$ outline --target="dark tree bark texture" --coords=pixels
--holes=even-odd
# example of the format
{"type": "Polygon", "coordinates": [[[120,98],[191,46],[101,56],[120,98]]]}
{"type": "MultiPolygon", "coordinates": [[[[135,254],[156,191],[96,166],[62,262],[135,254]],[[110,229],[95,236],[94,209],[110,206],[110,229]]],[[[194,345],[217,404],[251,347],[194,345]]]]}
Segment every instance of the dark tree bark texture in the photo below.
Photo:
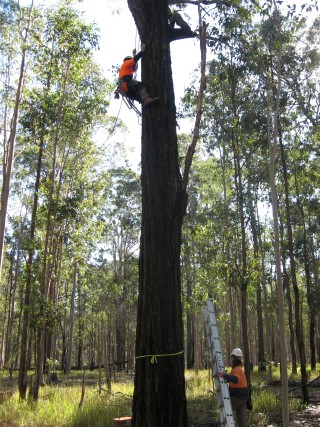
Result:
{"type": "Polygon", "coordinates": [[[142,119],[142,220],[140,258],[139,291],[136,345],[135,385],[133,404],[133,425],[141,427],[176,426],[188,426],[184,372],[184,350],[181,295],[180,266],[180,246],[182,222],[186,207],[186,193],[183,188],[178,163],[176,124],[176,115],[171,65],[167,9],[168,0],[128,0],[128,4],[138,29],[141,41],[147,45],[142,61],[142,81],[146,83],[151,96],[160,96],[160,103],[143,108],[142,119]],[[150,355],[157,355],[156,361],[150,355]]]}

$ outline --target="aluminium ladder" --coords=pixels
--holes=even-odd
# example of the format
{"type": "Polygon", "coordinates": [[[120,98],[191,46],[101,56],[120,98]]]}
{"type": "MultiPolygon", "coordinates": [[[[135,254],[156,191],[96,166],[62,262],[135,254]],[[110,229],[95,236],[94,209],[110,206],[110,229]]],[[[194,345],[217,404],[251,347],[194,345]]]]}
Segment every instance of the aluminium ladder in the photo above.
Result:
{"type": "Polygon", "coordinates": [[[204,312],[206,331],[211,358],[212,366],[212,376],[214,381],[216,394],[218,405],[220,421],[221,426],[228,427],[235,427],[235,423],[233,415],[229,392],[228,383],[222,378],[216,376],[217,372],[224,370],[224,366],[220,344],[219,335],[214,306],[213,299],[208,299],[204,312]]]}

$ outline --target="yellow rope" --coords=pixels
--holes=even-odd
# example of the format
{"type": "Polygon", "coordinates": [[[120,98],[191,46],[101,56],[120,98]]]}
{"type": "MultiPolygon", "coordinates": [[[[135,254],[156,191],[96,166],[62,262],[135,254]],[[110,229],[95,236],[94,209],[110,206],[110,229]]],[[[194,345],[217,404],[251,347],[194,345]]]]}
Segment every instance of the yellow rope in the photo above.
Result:
{"type": "Polygon", "coordinates": [[[153,354],[138,356],[134,359],[138,360],[137,359],[150,357],[151,364],[157,363],[157,357],[163,357],[176,356],[182,354],[183,354],[184,350],[181,351],[176,353],[168,354],[161,354],[151,355],[153,354]]]}

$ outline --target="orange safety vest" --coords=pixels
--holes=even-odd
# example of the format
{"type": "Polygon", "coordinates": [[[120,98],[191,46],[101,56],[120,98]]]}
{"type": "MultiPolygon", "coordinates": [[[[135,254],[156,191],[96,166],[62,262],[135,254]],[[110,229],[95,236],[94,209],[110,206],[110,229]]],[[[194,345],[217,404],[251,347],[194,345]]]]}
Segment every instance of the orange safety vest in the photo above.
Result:
{"type": "Polygon", "coordinates": [[[239,381],[236,384],[232,382],[229,383],[229,387],[232,388],[246,388],[247,386],[247,380],[244,372],[241,366],[237,366],[231,370],[230,375],[232,375],[238,377],[239,381]]]}
{"type": "MultiPolygon", "coordinates": [[[[121,79],[127,76],[131,76],[132,77],[135,71],[136,65],[134,58],[124,61],[120,68],[119,73],[119,79],[121,79]]],[[[121,85],[123,90],[126,92],[128,91],[127,82],[123,81],[122,81],[121,85]]]]}

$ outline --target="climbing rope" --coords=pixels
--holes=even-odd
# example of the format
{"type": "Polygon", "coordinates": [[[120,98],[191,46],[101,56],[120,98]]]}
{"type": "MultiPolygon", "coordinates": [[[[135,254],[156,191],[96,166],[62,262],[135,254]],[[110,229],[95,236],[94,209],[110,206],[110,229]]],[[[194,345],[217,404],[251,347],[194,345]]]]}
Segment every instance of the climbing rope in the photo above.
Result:
{"type": "Polygon", "coordinates": [[[120,90],[118,90],[118,94],[121,95],[121,102],[120,106],[114,125],[112,130],[110,134],[111,135],[114,133],[116,126],[118,122],[119,117],[122,105],[123,101],[129,109],[133,109],[136,114],[138,117],[138,123],[141,124],[140,119],[142,115],[138,108],[135,105],[133,100],[129,98],[120,90]]]}
{"type": "Polygon", "coordinates": [[[151,358],[150,360],[151,364],[153,364],[157,363],[157,358],[160,357],[164,357],[177,356],[181,354],[183,354],[184,350],[181,351],[176,353],[166,354],[150,354],[146,355],[138,356],[134,359],[138,360],[136,359],[146,358],[150,357],[151,358]]]}
{"type": "Polygon", "coordinates": [[[123,97],[122,96],[121,101],[120,107],[114,124],[114,125],[112,130],[110,134],[111,136],[114,133],[119,117],[123,101],[123,97]]]}
{"type": "Polygon", "coordinates": [[[138,35],[138,31],[136,27],[135,43],[135,47],[137,50],[137,43],[138,35]]]}
{"type": "MultiPolygon", "coordinates": [[[[138,38],[138,32],[136,27],[135,43],[134,52],[138,52],[139,51],[138,48],[138,42],[137,44],[138,38]]],[[[134,76],[132,77],[136,78],[137,76],[138,67],[138,63],[136,63],[135,65],[135,69],[134,76]]]]}

